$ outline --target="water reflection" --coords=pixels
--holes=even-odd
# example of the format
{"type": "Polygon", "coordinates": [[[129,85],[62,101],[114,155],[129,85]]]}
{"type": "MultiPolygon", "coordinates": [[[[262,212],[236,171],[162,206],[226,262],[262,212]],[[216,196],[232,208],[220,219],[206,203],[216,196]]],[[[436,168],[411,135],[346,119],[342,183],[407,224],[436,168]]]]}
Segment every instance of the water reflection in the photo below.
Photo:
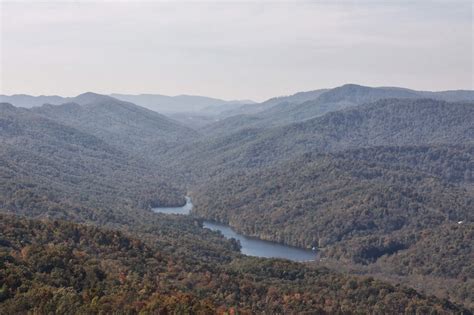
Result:
{"type": "MultiPolygon", "coordinates": [[[[233,229],[226,225],[204,220],[203,227],[216,231],[220,231],[226,239],[233,238],[241,242],[241,252],[246,255],[259,257],[274,258],[283,258],[295,261],[308,261],[316,259],[316,252],[311,250],[307,250],[295,247],[285,245],[274,242],[266,241],[245,236],[234,231],[233,229]]],[[[152,209],[155,213],[173,214],[188,215],[192,209],[192,203],[190,198],[186,196],[186,204],[181,207],[165,207],[152,209]]]]}

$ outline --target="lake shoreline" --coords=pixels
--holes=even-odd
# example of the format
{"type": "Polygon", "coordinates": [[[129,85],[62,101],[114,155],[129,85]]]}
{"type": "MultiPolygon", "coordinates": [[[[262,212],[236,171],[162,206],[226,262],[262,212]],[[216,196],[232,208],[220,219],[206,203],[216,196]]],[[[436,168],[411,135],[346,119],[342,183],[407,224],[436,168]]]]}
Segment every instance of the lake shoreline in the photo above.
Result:
{"type": "MultiPolygon", "coordinates": [[[[240,242],[241,248],[241,253],[249,256],[269,258],[281,258],[299,262],[317,261],[318,256],[318,252],[314,250],[306,249],[280,243],[251,236],[247,236],[235,230],[227,224],[201,218],[197,218],[202,222],[202,228],[206,228],[211,230],[220,232],[225,238],[229,239],[233,238],[240,242]]],[[[186,196],[186,205],[179,207],[158,207],[152,208],[152,211],[156,213],[178,215],[192,215],[191,211],[193,206],[190,197],[186,196]]]]}

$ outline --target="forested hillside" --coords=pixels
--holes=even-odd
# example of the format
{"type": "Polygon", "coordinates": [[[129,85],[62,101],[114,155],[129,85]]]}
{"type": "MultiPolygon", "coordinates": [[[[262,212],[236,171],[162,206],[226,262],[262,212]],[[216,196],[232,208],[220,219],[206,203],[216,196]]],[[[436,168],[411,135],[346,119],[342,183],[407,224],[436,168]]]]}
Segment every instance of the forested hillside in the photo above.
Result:
{"type": "MultiPolygon", "coordinates": [[[[323,247],[349,239],[371,235],[386,235],[438,225],[445,221],[472,220],[473,195],[471,191],[447,181],[462,182],[472,186],[472,146],[468,148],[460,147],[406,147],[381,147],[365,150],[347,151],[335,154],[308,154],[291,162],[256,171],[238,172],[203,185],[193,193],[196,206],[195,213],[204,217],[227,223],[246,234],[303,247],[323,247]],[[451,164],[440,174],[436,174],[441,165],[451,164]],[[457,152],[459,158],[455,161],[449,157],[457,152]],[[426,159],[430,155],[437,158],[426,159]]],[[[377,253],[355,253],[354,259],[360,261],[378,259],[377,253]]]]}
{"type": "Polygon", "coordinates": [[[105,223],[128,223],[136,214],[130,213],[134,207],[145,209],[150,205],[167,205],[184,203],[184,192],[169,183],[170,175],[147,162],[122,152],[97,137],[53,121],[24,109],[16,108],[3,102],[0,106],[0,144],[2,149],[0,153],[0,208],[5,211],[33,216],[60,218],[78,221],[91,221],[105,223]]]}
{"type": "Polygon", "coordinates": [[[1,313],[48,312],[70,313],[104,313],[120,311],[128,314],[149,313],[185,313],[208,314],[230,312],[246,314],[263,312],[277,314],[314,312],[323,313],[333,312],[356,313],[370,311],[376,313],[432,313],[447,314],[463,310],[449,302],[423,296],[410,289],[395,287],[371,278],[361,278],[339,275],[322,268],[316,269],[299,264],[278,260],[267,260],[235,256],[232,252],[220,252],[204,262],[198,258],[200,254],[183,257],[163,243],[144,242],[120,232],[56,221],[33,221],[0,215],[0,309],[1,313]]]}
{"type": "Polygon", "coordinates": [[[92,93],[85,93],[72,99],[72,103],[68,103],[60,105],[46,105],[30,109],[36,113],[58,122],[75,128],[93,135],[125,151],[146,151],[150,155],[182,141],[192,139],[196,134],[193,130],[181,125],[165,116],[133,104],[115,99],[111,97],[92,93]]]}
{"type": "Polygon", "coordinates": [[[307,152],[334,152],[351,149],[388,145],[460,144],[472,143],[474,136],[472,125],[474,118],[474,103],[454,103],[425,99],[408,100],[388,99],[365,105],[334,112],[299,123],[289,124],[281,127],[246,129],[231,134],[213,138],[206,138],[177,147],[169,152],[170,160],[169,165],[176,165],[180,168],[187,167],[192,171],[214,174],[242,168],[257,168],[293,158],[307,152]]]}
{"type": "Polygon", "coordinates": [[[292,95],[286,96],[274,97],[267,100],[261,103],[253,104],[245,104],[235,108],[222,112],[221,116],[225,117],[229,117],[234,116],[245,114],[246,115],[256,114],[272,108],[273,107],[280,104],[300,104],[308,101],[317,99],[320,95],[329,90],[327,89],[312,90],[314,91],[299,92],[292,95]]]}
{"type": "Polygon", "coordinates": [[[0,1],[0,315],[474,315],[474,134],[473,1],[460,0],[360,1],[265,0],[107,1],[0,1]]]}
{"type": "Polygon", "coordinates": [[[157,113],[107,96],[85,93],[64,105],[46,105],[32,109],[17,108],[9,104],[0,103],[0,212],[32,218],[36,220],[2,215],[0,241],[3,268],[0,272],[0,308],[9,313],[32,311],[42,313],[55,308],[75,307],[82,312],[107,312],[119,308],[131,313],[145,312],[223,312],[233,309],[242,313],[363,312],[369,310],[375,313],[450,313],[461,311],[449,302],[423,296],[413,290],[392,286],[383,281],[401,283],[472,308],[472,249],[468,242],[472,238],[474,167],[474,103],[416,98],[409,90],[378,89],[374,90],[350,86],[296,95],[291,108],[304,108],[307,96],[324,99],[314,118],[278,125],[261,124],[262,117],[272,117],[283,108],[278,101],[257,115],[242,115],[243,125],[226,124],[229,132],[195,131],[157,113]],[[317,247],[322,261],[310,265],[246,257],[238,253],[239,243],[202,227],[202,218],[223,222],[246,235],[306,248],[317,247]],[[195,206],[192,216],[154,214],[149,207],[182,205],[189,192],[195,206]],[[330,267],[344,264],[346,272],[378,276],[382,281],[345,275],[321,268],[318,264],[330,267]],[[405,99],[385,99],[364,105],[347,101],[367,102],[392,93],[407,93],[405,99]],[[352,107],[334,111],[340,104],[352,107]]]}
{"type": "MultiPolygon", "coordinates": [[[[384,99],[394,98],[403,99],[412,99],[421,98],[420,94],[416,91],[398,88],[374,88],[352,84],[348,84],[328,90],[321,94],[317,97],[300,103],[281,103],[266,110],[258,114],[262,117],[271,125],[296,122],[305,120],[319,116],[327,113],[354,106],[370,103],[384,99]]],[[[435,93],[432,99],[436,99],[435,93]]]]}
{"type": "Polygon", "coordinates": [[[374,102],[384,99],[394,98],[410,100],[425,98],[454,102],[458,101],[474,101],[474,93],[470,91],[453,91],[433,92],[417,91],[404,88],[386,87],[370,87],[353,84],[347,84],[336,88],[297,93],[291,96],[274,98],[259,104],[242,106],[240,111],[235,111],[230,115],[224,115],[222,120],[208,125],[203,128],[203,132],[212,135],[235,132],[241,129],[262,127],[279,126],[291,123],[299,122],[317,117],[330,112],[374,102]]]}
{"type": "MultiPolygon", "coordinates": [[[[355,267],[359,274],[374,275],[379,278],[397,283],[403,283],[418,290],[445,297],[474,309],[474,271],[471,264],[474,259],[473,248],[474,227],[471,222],[463,221],[462,223],[454,222],[447,222],[437,227],[423,230],[417,234],[415,243],[407,249],[399,251],[392,255],[382,256],[376,263],[363,267],[359,266],[355,267]]],[[[327,260],[325,265],[337,264],[337,260],[327,260]]],[[[352,264],[350,268],[355,268],[352,264]]]]}
{"type": "Polygon", "coordinates": [[[318,247],[322,256],[337,261],[358,264],[381,264],[383,273],[406,277],[413,274],[450,278],[449,286],[444,282],[428,287],[419,287],[433,293],[445,292],[449,288],[451,296],[465,303],[471,303],[473,296],[467,293],[472,286],[472,250],[467,247],[469,234],[462,236],[455,243],[446,228],[448,223],[472,222],[474,202],[473,185],[473,146],[442,146],[377,147],[344,151],[330,154],[307,154],[291,161],[262,169],[241,171],[216,177],[193,191],[196,215],[227,223],[244,234],[302,247],[318,247]],[[465,276],[459,276],[453,267],[454,261],[466,264],[459,268],[465,276]],[[416,264],[424,259],[426,266],[422,273],[416,264]],[[449,255],[446,251],[454,246],[460,249],[449,255]]]}

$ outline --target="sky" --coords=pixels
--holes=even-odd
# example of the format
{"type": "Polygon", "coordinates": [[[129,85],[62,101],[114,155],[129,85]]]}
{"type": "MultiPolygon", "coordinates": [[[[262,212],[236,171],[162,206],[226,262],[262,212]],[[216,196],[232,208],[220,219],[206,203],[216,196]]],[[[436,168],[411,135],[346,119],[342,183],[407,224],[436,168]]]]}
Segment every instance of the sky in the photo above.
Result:
{"type": "Polygon", "coordinates": [[[0,94],[18,94],[74,96],[87,91],[102,93],[151,93],[169,95],[189,94],[211,96],[226,99],[250,99],[261,101],[276,96],[352,83],[373,86],[399,86],[423,90],[473,89],[473,1],[257,1],[162,1],[101,1],[7,2],[0,0],[1,21],[0,36],[0,94]]]}

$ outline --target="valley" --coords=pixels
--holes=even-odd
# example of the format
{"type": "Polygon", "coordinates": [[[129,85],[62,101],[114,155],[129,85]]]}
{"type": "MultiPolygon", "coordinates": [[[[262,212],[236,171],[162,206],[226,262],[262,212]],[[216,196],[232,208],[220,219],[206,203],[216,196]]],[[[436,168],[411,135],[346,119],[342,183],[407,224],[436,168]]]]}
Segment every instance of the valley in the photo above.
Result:
{"type": "MultiPolygon", "coordinates": [[[[226,239],[234,239],[240,243],[240,250],[242,254],[250,256],[270,258],[281,258],[302,262],[308,262],[316,260],[317,258],[316,252],[312,250],[305,250],[300,248],[278,244],[280,243],[266,241],[255,238],[246,237],[245,235],[237,233],[227,225],[221,224],[215,222],[203,220],[202,223],[203,228],[209,229],[221,233],[226,239]]],[[[190,215],[193,207],[190,197],[186,197],[186,204],[181,207],[161,207],[152,209],[153,212],[158,213],[184,215],[190,215]]]]}
{"type": "Polygon", "coordinates": [[[429,310],[441,313],[464,312],[468,315],[474,307],[472,261],[474,182],[474,94],[470,91],[424,92],[398,88],[373,88],[353,84],[276,98],[257,104],[228,103],[220,109],[194,109],[203,119],[197,124],[187,124],[129,101],[87,92],[58,105],[39,104],[44,99],[25,98],[0,104],[0,209],[3,227],[0,237],[1,264],[5,267],[0,274],[0,308],[12,314],[33,309],[40,313],[72,303],[85,312],[105,312],[124,306],[129,313],[148,312],[222,313],[231,310],[243,313],[358,312],[393,313],[429,310]],[[58,296],[55,300],[42,304],[41,296],[58,296]]]}
{"type": "Polygon", "coordinates": [[[352,1],[230,1],[0,0],[0,315],[402,315],[474,315],[474,1],[352,1]]]}

